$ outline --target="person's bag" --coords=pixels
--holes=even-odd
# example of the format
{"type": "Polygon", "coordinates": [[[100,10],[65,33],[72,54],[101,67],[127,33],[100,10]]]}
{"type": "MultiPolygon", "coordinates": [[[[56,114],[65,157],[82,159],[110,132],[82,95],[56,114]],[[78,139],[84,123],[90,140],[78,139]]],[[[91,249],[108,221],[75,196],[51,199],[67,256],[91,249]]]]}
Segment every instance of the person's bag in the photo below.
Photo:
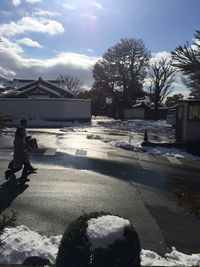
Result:
{"type": "Polygon", "coordinates": [[[32,151],[37,149],[38,147],[36,138],[28,138],[30,139],[26,140],[27,146],[28,151],[32,151]]]}

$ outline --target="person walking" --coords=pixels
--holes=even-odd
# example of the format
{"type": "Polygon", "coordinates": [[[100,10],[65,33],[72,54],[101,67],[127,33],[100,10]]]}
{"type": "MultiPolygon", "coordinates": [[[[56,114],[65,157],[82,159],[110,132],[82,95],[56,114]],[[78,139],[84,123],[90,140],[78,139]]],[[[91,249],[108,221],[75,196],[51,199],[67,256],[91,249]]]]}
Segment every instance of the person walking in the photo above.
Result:
{"type": "MultiPolygon", "coordinates": [[[[25,142],[27,143],[27,142],[31,137],[32,136],[27,136],[26,127],[27,129],[27,121],[26,119],[22,119],[20,122],[20,126],[24,129],[25,142]]],[[[30,160],[30,158],[28,161],[28,169],[29,173],[34,172],[38,169],[36,168],[35,168],[31,165],[30,160]]],[[[29,154],[28,157],[29,158],[29,154]]],[[[27,147],[28,149],[28,146],[27,147]]]]}
{"type": "Polygon", "coordinates": [[[19,126],[18,126],[15,133],[14,144],[14,150],[13,159],[10,163],[9,165],[9,169],[5,172],[5,178],[8,179],[18,171],[22,169],[23,166],[22,177],[21,175],[22,181],[29,181],[29,179],[27,178],[29,167],[29,158],[27,150],[27,147],[25,139],[24,131],[23,127],[19,126]]]}

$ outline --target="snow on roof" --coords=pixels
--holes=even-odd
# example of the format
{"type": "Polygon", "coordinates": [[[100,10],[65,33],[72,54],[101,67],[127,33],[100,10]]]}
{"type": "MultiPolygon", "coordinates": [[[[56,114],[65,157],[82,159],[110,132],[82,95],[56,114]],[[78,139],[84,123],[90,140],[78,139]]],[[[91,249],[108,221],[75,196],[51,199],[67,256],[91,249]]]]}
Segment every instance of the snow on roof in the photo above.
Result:
{"type": "Polygon", "coordinates": [[[52,83],[41,78],[40,78],[37,80],[31,81],[20,87],[9,91],[7,95],[2,95],[6,97],[12,96],[11,97],[16,95],[19,96],[22,94],[33,91],[34,90],[38,88],[39,88],[56,96],[57,97],[68,97],[72,98],[74,97],[74,93],[67,89],[64,89],[60,87],[54,83],[52,83]]]}
{"type": "Polygon", "coordinates": [[[37,87],[36,85],[23,90],[24,91],[19,91],[17,94],[17,96],[22,95],[20,94],[28,93],[32,91],[33,91],[38,88],[44,91],[52,94],[58,96],[56,97],[61,97],[61,95],[57,92],[51,89],[46,87],[39,84],[37,87]]]}
{"type": "Polygon", "coordinates": [[[99,247],[106,248],[113,243],[118,239],[122,239],[123,237],[124,229],[125,227],[130,225],[130,224],[129,220],[121,218],[117,216],[110,215],[107,215],[96,218],[93,218],[88,221],[87,235],[91,244],[91,248],[90,246],[91,251],[99,247]]]}
{"type": "Polygon", "coordinates": [[[57,85],[52,83],[49,81],[45,80],[41,78],[40,77],[41,81],[45,82],[47,85],[48,85],[52,87],[52,85],[55,89],[56,88],[62,92],[66,94],[67,93],[72,94],[70,95],[74,95],[70,90],[66,89],[63,88],[57,85]]]}

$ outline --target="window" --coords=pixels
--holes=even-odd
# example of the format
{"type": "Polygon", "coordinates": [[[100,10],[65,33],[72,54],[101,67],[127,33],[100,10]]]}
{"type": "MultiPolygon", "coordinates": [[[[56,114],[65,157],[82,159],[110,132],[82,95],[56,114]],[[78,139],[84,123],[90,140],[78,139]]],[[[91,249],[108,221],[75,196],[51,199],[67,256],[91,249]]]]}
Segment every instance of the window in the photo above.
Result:
{"type": "Polygon", "coordinates": [[[194,105],[189,105],[189,120],[200,120],[200,105],[196,104],[192,104],[194,105]]]}

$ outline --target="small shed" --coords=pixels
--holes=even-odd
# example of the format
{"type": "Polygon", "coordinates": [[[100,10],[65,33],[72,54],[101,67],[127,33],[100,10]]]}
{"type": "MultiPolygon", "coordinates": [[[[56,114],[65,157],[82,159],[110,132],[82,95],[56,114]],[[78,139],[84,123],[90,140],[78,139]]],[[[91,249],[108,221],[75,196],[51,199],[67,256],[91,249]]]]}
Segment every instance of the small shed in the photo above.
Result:
{"type": "Polygon", "coordinates": [[[196,142],[200,142],[200,100],[181,100],[177,106],[176,109],[176,139],[177,141],[196,142]]]}

